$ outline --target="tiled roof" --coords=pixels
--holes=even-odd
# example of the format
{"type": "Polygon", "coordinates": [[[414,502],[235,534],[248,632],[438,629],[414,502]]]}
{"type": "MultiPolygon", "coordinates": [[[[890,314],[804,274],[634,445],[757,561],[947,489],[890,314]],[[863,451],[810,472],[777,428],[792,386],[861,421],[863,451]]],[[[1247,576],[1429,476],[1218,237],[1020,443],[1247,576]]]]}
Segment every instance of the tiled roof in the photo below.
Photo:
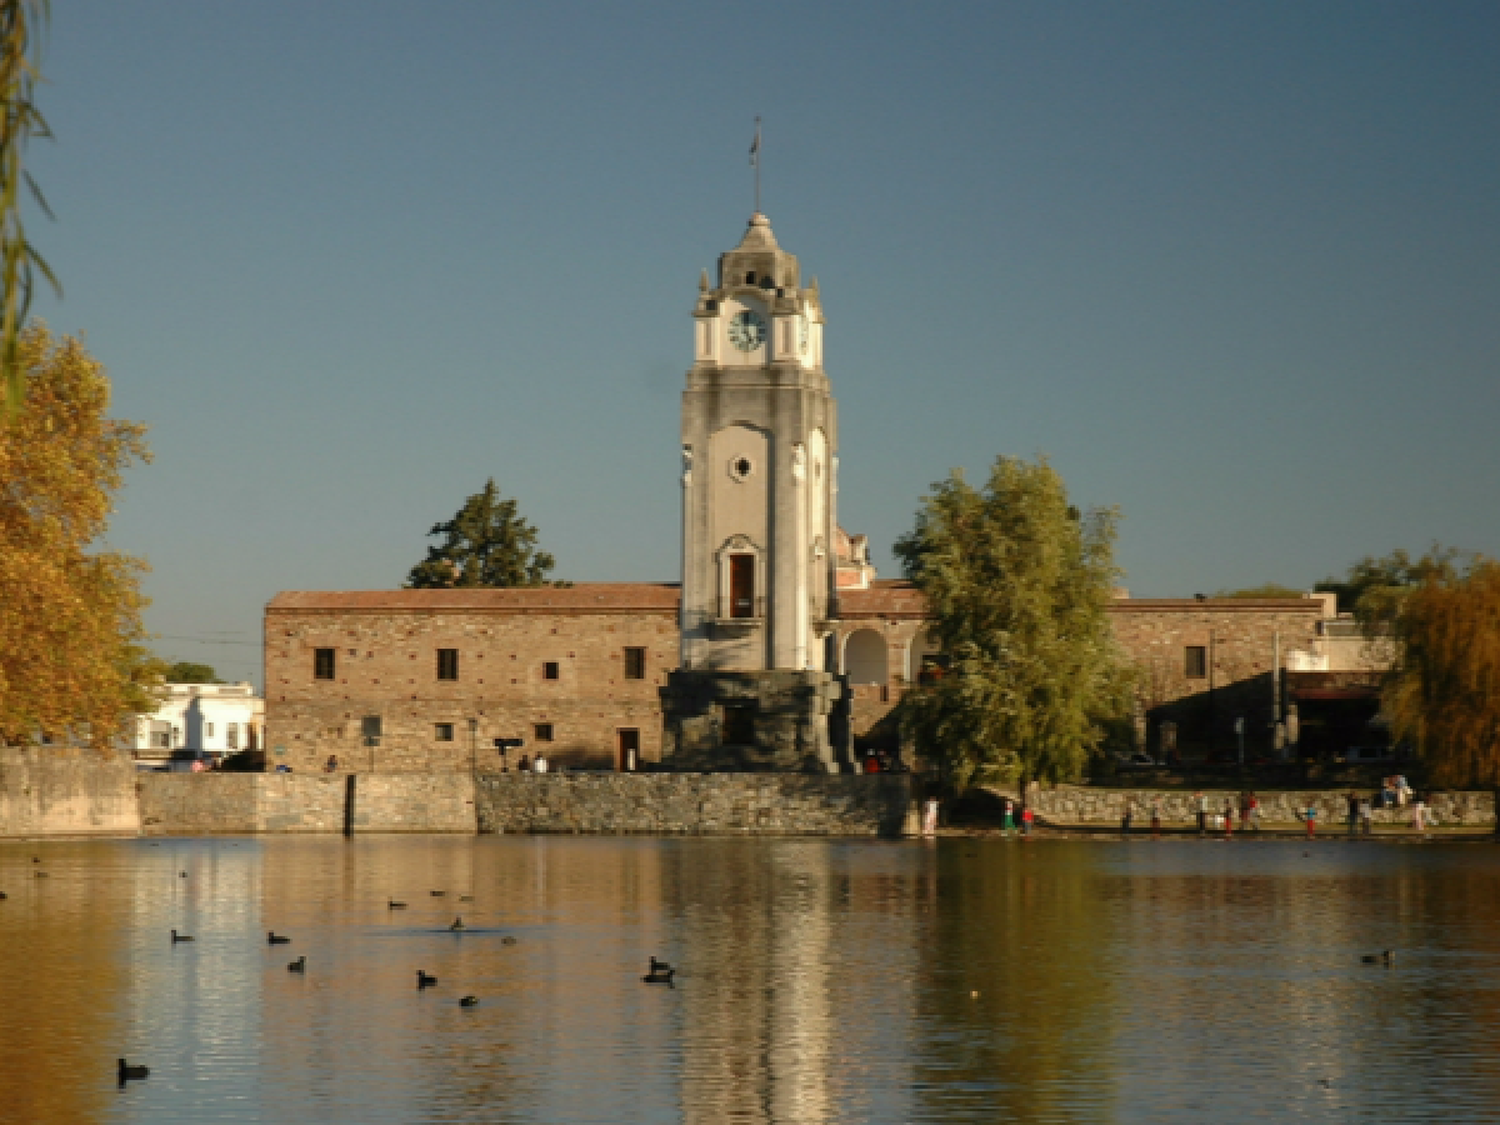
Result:
{"type": "Polygon", "coordinates": [[[368,590],[362,591],[283,591],[270,600],[267,612],[352,610],[459,611],[492,611],[529,613],[602,611],[607,612],[651,611],[676,613],[680,602],[680,585],[675,583],[584,583],[563,587],[368,590]]]}

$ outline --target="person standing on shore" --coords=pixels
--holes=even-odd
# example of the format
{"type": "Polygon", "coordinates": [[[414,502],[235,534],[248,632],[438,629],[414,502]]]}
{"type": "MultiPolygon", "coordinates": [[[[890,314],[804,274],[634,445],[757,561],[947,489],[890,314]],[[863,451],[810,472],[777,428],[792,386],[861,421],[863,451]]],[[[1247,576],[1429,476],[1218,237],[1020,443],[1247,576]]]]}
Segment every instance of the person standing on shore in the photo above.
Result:
{"type": "Polygon", "coordinates": [[[1235,812],[1230,798],[1226,797],[1223,811],[1224,827],[1224,838],[1227,840],[1232,839],[1235,812]]]}
{"type": "Polygon", "coordinates": [[[1359,814],[1362,834],[1369,837],[1372,833],[1373,808],[1371,800],[1367,797],[1359,799],[1359,814]]]}
{"type": "Polygon", "coordinates": [[[1133,817],[1133,802],[1126,800],[1121,822],[1121,832],[1123,836],[1128,836],[1131,834],[1133,817]]]}
{"type": "Polygon", "coordinates": [[[1023,807],[1021,818],[1021,833],[1024,838],[1029,838],[1031,834],[1034,818],[1033,811],[1029,805],[1023,807]]]}
{"type": "Polygon", "coordinates": [[[1316,823],[1317,815],[1317,809],[1316,805],[1310,803],[1305,811],[1304,819],[1305,821],[1307,838],[1312,840],[1315,836],[1316,823]]]}
{"type": "Polygon", "coordinates": [[[1162,825],[1162,800],[1160,795],[1153,797],[1151,804],[1151,830],[1153,839],[1159,839],[1162,825]]]}
{"type": "Polygon", "coordinates": [[[1196,791],[1194,795],[1199,835],[1205,835],[1207,830],[1208,808],[1208,798],[1200,791],[1196,791]]]}
{"type": "Polygon", "coordinates": [[[1012,835],[1015,827],[1014,810],[1014,806],[1011,800],[1007,798],[1003,802],[1002,827],[1003,835],[1008,838],[1012,835]]]}
{"type": "Polygon", "coordinates": [[[1419,798],[1413,802],[1412,827],[1425,836],[1427,828],[1426,808],[1423,800],[1419,798]]]}
{"type": "Polygon", "coordinates": [[[1242,791],[1239,798],[1239,810],[1240,828],[1241,832],[1247,831],[1249,826],[1251,806],[1251,794],[1247,791],[1242,791]]]}
{"type": "Polygon", "coordinates": [[[1348,794],[1346,799],[1347,805],[1347,814],[1348,834],[1351,838],[1357,834],[1359,819],[1359,800],[1352,789],[1348,794]]]}
{"type": "Polygon", "coordinates": [[[1260,829],[1260,803],[1257,796],[1253,790],[1248,795],[1248,801],[1250,824],[1257,833],[1260,829]]]}

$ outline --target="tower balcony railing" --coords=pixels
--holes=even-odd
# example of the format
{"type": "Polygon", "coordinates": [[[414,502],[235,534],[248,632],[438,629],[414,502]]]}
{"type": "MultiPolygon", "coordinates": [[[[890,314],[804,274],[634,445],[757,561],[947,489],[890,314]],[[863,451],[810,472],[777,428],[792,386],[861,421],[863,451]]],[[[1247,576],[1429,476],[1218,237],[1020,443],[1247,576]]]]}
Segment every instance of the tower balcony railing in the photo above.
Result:
{"type": "Polygon", "coordinates": [[[717,615],[714,623],[716,632],[722,635],[739,635],[759,628],[764,624],[765,610],[764,597],[736,597],[729,595],[721,595],[718,600],[717,615]]]}

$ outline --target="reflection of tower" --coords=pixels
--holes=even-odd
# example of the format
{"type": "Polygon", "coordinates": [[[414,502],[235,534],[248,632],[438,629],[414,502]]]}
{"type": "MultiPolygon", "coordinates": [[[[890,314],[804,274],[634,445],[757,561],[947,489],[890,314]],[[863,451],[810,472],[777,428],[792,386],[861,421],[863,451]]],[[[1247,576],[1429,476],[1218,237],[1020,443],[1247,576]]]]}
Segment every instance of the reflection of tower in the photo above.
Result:
{"type": "Polygon", "coordinates": [[[828,1121],[836,1115],[841,1037],[834,1017],[829,968],[836,961],[831,901],[836,897],[828,845],[811,841],[716,841],[714,862],[703,863],[701,849],[673,849],[680,866],[669,887],[682,897],[681,951],[686,964],[714,966],[711,972],[694,971],[682,994],[682,1101],[684,1121],[695,1125],[731,1121],[753,1123],[828,1121]]]}
{"type": "Polygon", "coordinates": [[[824,317],[816,284],[802,287],[798,259],[779,248],[766,216],[756,213],[738,247],[720,257],[718,286],[711,288],[705,273],[694,314],[695,358],[683,396],[683,586],[681,620],[681,666],[663,690],[666,733],[664,758],[679,769],[835,769],[829,719],[844,694],[827,658],[834,587],[836,409],[822,365],[824,317]]]}

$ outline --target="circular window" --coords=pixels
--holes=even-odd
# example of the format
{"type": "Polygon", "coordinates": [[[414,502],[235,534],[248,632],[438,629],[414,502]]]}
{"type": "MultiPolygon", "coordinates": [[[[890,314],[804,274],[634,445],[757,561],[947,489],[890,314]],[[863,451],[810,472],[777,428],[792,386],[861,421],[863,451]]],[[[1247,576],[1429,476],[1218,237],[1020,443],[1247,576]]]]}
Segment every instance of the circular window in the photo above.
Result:
{"type": "Polygon", "coordinates": [[[753,471],[754,466],[748,457],[738,456],[730,460],[729,471],[732,478],[739,481],[747,479],[753,471]]]}

